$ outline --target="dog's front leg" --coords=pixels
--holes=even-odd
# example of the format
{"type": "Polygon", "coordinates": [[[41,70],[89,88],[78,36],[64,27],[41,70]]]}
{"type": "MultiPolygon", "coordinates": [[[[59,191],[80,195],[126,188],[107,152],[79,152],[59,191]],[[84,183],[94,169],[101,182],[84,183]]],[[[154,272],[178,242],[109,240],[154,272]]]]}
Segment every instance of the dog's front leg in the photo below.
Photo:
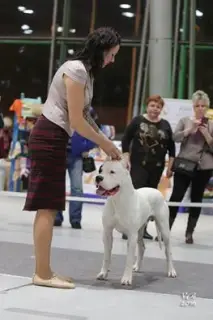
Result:
{"type": "Polygon", "coordinates": [[[136,233],[129,235],[128,236],[127,253],[126,264],[123,276],[121,280],[121,284],[124,285],[132,285],[133,265],[135,255],[137,240],[138,235],[136,231],[136,233]]]}
{"type": "Polygon", "coordinates": [[[104,228],[103,236],[104,250],[104,256],[103,263],[101,271],[97,276],[97,279],[102,280],[106,280],[107,278],[110,265],[111,261],[111,256],[113,241],[113,229],[108,227],[109,228],[104,228]]]}

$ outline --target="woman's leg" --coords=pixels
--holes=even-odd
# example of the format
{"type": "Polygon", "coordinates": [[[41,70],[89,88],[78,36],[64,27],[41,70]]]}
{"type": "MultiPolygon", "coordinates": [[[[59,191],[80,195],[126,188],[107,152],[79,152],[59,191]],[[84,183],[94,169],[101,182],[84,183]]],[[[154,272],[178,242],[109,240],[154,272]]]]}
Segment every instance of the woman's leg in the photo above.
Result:
{"type": "MultiPolygon", "coordinates": [[[[211,176],[211,171],[207,170],[203,171],[197,171],[195,175],[192,180],[191,191],[191,202],[202,202],[203,194],[206,186],[211,176]]],[[[187,227],[186,232],[186,243],[191,244],[193,243],[193,238],[192,236],[201,212],[201,207],[190,207],[189,210],[189,214],[187,227]]]]}
{"type": "Polygon", "coordinates": [[[71,278],[61,277],[52,272],[50,264],[51,251],[51,247],[53,231],[53,227],[55,219],[56,214],[57,210],[38,210],[35,218],[34,225],[34,245],[36,265],[35,268],[35,274],[33,278],[33,282],[35,285],[51,287],[58,288],[71,289],[75,288],[71,278]]]}
{"type": "Polygon", "coordinates": [[[36,268],[35,273],[42,279],[49,279],[52,277],[52,273],[50,265],[51,246],[53,231],[53,227],[56,214],[56,211],[50,210],[38,210],[35,218],[34,225],[34,244],[35,250],[36,268]]]}
{"type": "MultiPolygon", "coordinates": [[[[169,201],[172,202],[181,202],[191,182],[191,178],[186,175],[177,173],[175,173],[174,176],[174,182],[172,194],[169,201]]],[[[172,206],[168,209],[170,209],[170,229],[171,229],[177,214],[178,207],[172,206]]]]}

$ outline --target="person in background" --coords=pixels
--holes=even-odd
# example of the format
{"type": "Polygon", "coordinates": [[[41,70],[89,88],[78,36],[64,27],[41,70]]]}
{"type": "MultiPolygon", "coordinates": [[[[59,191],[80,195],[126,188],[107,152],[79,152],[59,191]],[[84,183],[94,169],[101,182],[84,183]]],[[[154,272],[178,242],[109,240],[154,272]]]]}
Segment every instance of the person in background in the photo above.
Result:
{"type": "MultiPolygon", "coordinates": [[[[123,153],[127,154],[130,160],[130,165],[131,167],[130,172],[133,184],[135,189],[146,187],[157,188],[161,178],[165,165],[165,159],[167,152],[169,156],[167,171],[167,176],[169,179],[172,175],[171,167],[175,156],[175,145],[173,140],[171,127],[168,121],[161,118],[161,112],[164,106],[164,100],[158,95],[153,95],[147,99],[147,103],[146,114],[136,116],[127,127],[122,139],[122,147],[123,153]]],[[[152,240],[153,238],[145,228],[144,238],[152,240]]],[[[123,235],[123,239],[127,239],[127,235],[123,235]]]]}
{"type": "MultiPolygon", "coordinates": [[[[191,202],[202,202],[203,195],[207,184],[212,174],[213,166],[213,121],[206,118],[205,114],[210,104],[209,96],[204,92],[199,90],[193,94],[192,99],[194,113],[193,117],[187,117],[180,119],[174,132],[174,141],[181,144],[180,151],[177,158],[189,160],[195,162],[197,165],[191,177],[186,173],[175,172],[175,161],[174,164],[174,177],[173,190],[169,201],[174,202],[181,202],[189,186],[191,185],[191,195],[190,193],[191,202]]],[[[185,234],[185,242],[188,244],[193,244],[193,233],[200,215],[201,209],[200,207],[189,207],[189,214],[187,226],[185,234]]],[[[170,207],[170,227],[171,229],[175,220],[178,208],[176,207],[170,207]]]]}
{"type": "Polygon", "coordinates": [[[0,113],[0,128],[1,130],[4,126],[4,122],[3,115],[4,114],[0,113]]]}
{"type": "Polygon", "coordinates": [[[54,76],[48,92],[47,99],[43,106],[42,114],[38,119],[31,132],[28,144],[31,164],[27,196],[23,210],[36,212],[34,223],[35,273],[32,280],[34,285],[67,289],[73,289],[75,286],[71,278],[58,275],[51,268],[50,257],[54,223],[57,212],[65,210],[66,151],[69,138],[75,131],[82,136],[92,141],[104,151],[111,158],[117,160],[121,159],[121,153],[112,141],[103,135],[99,128],[91,117],[89,111],[93,95],[93,82],[97,75],[108,65],[114,62],[117,54],[119,52],[121,40],[120,36],[112,27],[104,27],[95,30],[89,34],[85,41],[81,50],[75,54],[72,60],[68,60],[59,68],[54,76]]]}
{"type": "Polygon", "coordinates": [[[10,117],[4,117],[4,119],[2,114],[0,114],[0,146],[1,144],[0,158],[4,158],[4,159],[8,158],[9,153],[12,140],[12,129],[13,123],[10,117]]]}
{"type": "MultiPolygon", "coordinates": [[[[87,157],[90,150],[97,146],[91,141],[81,136],[75,131],[72,136],[69,140],[67,148],[67,168],[70,180],[71,188],[71,195],[77,197],[82,197],[83,193],[83,183],[82,179],[83,173],[83,158],[87,157]]],[[[82,207],[83,203],[79,201],[69,201],[69,220],[72,228],[77,229],[81,229],[82,207]]],[[[62,211],[58,211],[55,221],[53,225],[58,227],[62,225],[64,219],[62,211]]],[[[91,106],[90,108],[90,113],[93,120],[97,122],[97,114],[91,106]]]]}
{"type": "Polygon", "coordinates": [[[4,139],[3,132],[4,124],[3,115],[4,114],[0,113],[0,159],[4,158],[5,153],[4,150],[4,139]]]}

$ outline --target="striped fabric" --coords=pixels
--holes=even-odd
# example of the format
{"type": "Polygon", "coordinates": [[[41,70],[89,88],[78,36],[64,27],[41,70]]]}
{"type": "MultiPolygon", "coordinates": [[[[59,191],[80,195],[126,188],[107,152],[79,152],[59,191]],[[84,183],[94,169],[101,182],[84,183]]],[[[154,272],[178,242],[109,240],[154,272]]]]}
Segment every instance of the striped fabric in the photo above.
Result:
{"type": "Polygon", "coordinates": [[[50,209],[60,211],[65,210],[65,186],[66,164],[66,150],[69,137],[65,130],[51,122],[42,115],[36,123],[31,133],[29,140],[29,152],[31,163],[28,190],[26,201],[24,208],[27,211],[36,211],[39,209],[50,209]]]}

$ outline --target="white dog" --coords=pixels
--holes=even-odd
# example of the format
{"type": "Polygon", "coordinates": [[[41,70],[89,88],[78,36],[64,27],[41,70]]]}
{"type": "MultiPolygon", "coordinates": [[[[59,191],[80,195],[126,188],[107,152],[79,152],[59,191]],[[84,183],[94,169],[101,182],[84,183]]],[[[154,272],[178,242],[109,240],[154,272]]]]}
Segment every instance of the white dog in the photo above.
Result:
{"type": "Polygon", "coordinates": [[[133,186],[129,171],[127,168],[127,161],[123,160],[119,161],[106,161],[100,169],[99,174],[96,176],[97,194],[104,196],[108,196],[104,209],[102,220],[103,224],[104,257],[101,271],[98,275],[96,279],[103,280],[107,279],[109,267],[110,267],[113,238],[113,229],[125,234],[128,236],[127,249],[127,256],[125,270],[121,282],[124,285],[132,285],[132,280],[133,270],[138,271],[140,270],[145,248],[143,237],[144,228],[150,219],[155,220],[160,248],[162,238],[165,245],[165,251],[167,262],[168,277],[176,277],[176,272],[173,265],[170,241],[169,216],[169,209],[162,195],[158,190],[151,188],[143,188],[136,190],[133,186]],[[137,257],[136,262],[133,267],[136,248],[137,245],[137,257]]]}

